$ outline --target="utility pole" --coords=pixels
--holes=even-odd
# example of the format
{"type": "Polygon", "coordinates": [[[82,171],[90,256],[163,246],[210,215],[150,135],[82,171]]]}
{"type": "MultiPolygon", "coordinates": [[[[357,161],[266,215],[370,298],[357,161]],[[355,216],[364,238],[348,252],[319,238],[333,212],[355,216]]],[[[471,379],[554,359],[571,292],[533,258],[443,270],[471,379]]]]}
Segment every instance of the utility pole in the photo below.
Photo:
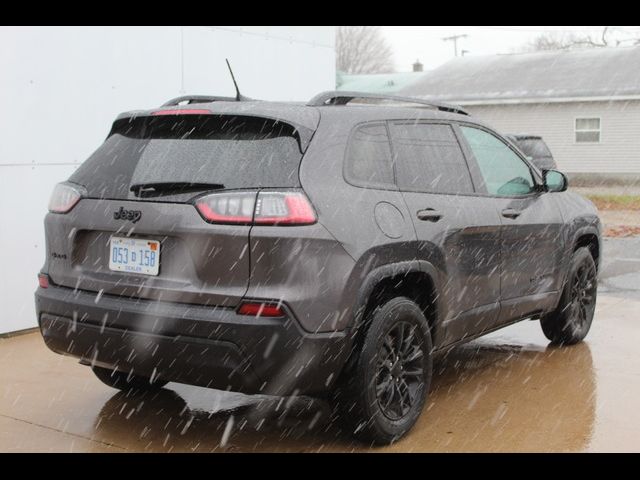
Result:
{"type": "Polygon", "coordinates": [[[465,34],[457,34],[459,35],[454,35],[447,37],[442,38],[443,41],[453,41],[454,47],[454,51],[456,58],[458,55],[458,50],[457,45],[458,39],[463,38],[465,38],[469,35],[465,34]]]}

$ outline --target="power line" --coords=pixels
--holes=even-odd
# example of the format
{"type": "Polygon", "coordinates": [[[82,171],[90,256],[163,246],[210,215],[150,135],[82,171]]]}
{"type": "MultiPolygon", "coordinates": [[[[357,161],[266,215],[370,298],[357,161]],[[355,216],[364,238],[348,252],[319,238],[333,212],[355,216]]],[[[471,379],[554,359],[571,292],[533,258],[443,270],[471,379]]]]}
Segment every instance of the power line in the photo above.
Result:
{"type": "Polygon", "coordinates": [[[316,47],[329,48],[333,49],[335,45],[326,44],[319,42],[305,40],[291,36],[286,37],[284,36],[247,30],[240,28],[235,28],[215,26],[206,26],[205,28],[213,31],[217,30],[222,31],[238,33],[242,35],[261,37],[267,39],[272,39],[276,40],[309,45],[316,47]]]}
{"type": "MultiPolygon", "coordinates": [[[[488,30],[507,31],[529,33],[550,33],[554,32],[561,33],[591,33],[602,32],[603,28],[579,29],[541,29],[523,28],[513,27],[491,26],[475,26],[471,28],[488,30]]],[[[625,32],[631,32],[640,31],[640,27],[634,27],[612,27],[625,32]]]]}

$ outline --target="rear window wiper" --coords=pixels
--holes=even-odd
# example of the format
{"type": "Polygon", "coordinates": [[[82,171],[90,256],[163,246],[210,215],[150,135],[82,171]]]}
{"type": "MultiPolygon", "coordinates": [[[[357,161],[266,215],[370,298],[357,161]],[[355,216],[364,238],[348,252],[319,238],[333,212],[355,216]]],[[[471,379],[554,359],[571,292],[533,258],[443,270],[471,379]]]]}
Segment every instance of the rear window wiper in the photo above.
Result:
{"type": "Polygon", "coordinates": [[[136,196],[140,197],[155,196],[193,192],[208,190],[216,190],[225,188],[224,184],[218,183],[188,182],[151,182],[147,183],[138,183],[131,185],[130,189],[136,196]]]}

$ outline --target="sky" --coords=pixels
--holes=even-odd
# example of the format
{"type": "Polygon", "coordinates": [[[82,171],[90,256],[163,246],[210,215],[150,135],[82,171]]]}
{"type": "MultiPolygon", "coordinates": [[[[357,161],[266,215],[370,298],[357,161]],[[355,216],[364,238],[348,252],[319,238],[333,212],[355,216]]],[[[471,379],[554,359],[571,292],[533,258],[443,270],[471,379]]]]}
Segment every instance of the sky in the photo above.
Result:
{"type": "MultiPolygon", "coordinates": [[[[454,57],[454,46],[452,41],[442,41],[443,37],[461,34],[467,34],[466,38],[458,40],[458,47],[459,55],[463,49],[469,51],[464,55],[483,55],[505,53],[511,53],[516,49],[541,34],[548,32],[574,32],[578,35],[601,33],[605,27],[601,26],[382,26],[382,32],[393,48],[396,72],[410,71],[414,62],[418,59],[424,64],[425,70],[435,68],[454,57]]],[[[623,27],[613,27],[616,38],[622,39],[640,36],[640,26],[625,26],[623,27]]]]}

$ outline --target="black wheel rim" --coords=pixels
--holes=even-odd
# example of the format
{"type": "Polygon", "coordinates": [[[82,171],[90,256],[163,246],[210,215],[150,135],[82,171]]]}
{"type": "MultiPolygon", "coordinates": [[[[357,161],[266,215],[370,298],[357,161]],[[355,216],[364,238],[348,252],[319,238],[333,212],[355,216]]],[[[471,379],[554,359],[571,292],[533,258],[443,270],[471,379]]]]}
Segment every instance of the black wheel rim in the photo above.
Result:
{"type": "Polygon", "coordinates": [[[407,322],[398,322],[392,326],[385,336],[379,350],[376,378],[376,395],[379,406],[383,414],[388,418],[395,421],[399,420],[407,415],[415,403],[419,393],[424,384],[424,359],[423,344],[418,331],[418,327],[407,322]]]}
{"type": "Polygon", "coordinates": [[[570,302],[568,306],[570,312],[571,324],[577,332],[589,324],[595,304],[597,285],[595,271],[589,263],[582,263],[578,268],[572,280],[570,302]]]}

